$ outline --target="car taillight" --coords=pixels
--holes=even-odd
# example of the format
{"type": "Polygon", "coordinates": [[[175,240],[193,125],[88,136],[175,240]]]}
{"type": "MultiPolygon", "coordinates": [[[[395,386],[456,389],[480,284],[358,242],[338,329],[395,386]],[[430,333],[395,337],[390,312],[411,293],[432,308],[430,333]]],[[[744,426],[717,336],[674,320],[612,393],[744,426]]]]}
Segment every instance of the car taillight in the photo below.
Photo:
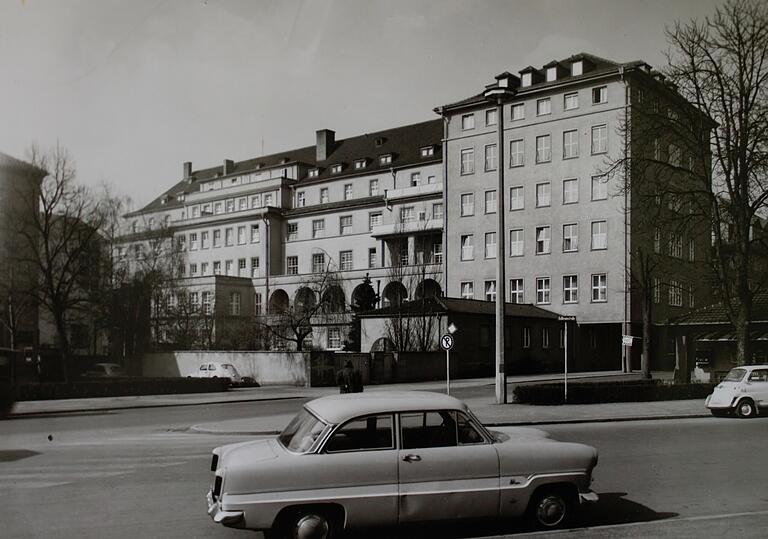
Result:
{"type": "Polygon", "coordinates": [[[223,478],[220,476],[216,476],[214,484],[213,492],[212,493],[212,497],[215,502],[219,498],[221,491],[223,478]]]}
{"type": "Polygon", "coordinates": [[[214,472],[217,470],[218,459],[218,455],[217,454],[213,454],[211,463],[211,467],[210,470],[214,472]]]}

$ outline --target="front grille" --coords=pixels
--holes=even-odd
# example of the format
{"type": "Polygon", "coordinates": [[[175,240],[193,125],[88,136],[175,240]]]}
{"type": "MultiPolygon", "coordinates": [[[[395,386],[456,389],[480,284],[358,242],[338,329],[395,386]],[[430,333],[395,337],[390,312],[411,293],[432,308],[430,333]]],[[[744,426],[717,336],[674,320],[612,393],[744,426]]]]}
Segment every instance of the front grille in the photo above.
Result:
{"type": "Polygon", "coordinates": [[[212,459],[211,466],[210,470],[214,472],[217,470],[218,459],[218,455],[217,454],[213,454],[212,459]]]}
{"type": "Polygon", "coordinates": [[[222,480],[223,480],[221,476],[216,476],[214,484],[213,492],[212,493],[212,497],[214,501],[217,501],[221,493],[222,484],[222,480]]]}

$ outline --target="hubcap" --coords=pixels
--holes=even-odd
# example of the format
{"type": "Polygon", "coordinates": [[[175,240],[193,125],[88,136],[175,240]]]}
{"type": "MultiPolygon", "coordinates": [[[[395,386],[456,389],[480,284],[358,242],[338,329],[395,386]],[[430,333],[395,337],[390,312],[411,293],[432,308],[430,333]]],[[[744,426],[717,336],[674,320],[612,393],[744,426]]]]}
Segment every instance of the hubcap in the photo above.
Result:
{"type": "Polygon", "coordinates": [[[560,524],[565,517],[566,507],[564,500],[558,496],[551,495],[544,498],[540,501],[537,510],[537,519],[542,525],[551,527],[560,524]]]}
{"type": "Polygon", "coordinates": [[[312,514],[304,516],[297,521],[294,531],[293,537],[296,539],[326,539],[329,534],[329,526],[327,520],[320,515],[312,514]]]}
{"type": "Polygon", "coordinates": [[[746,402],[740,405],[740,411],[742,415],[747,416],[751,415],[752,413],[752,407],[750,403],[746,402]]]}

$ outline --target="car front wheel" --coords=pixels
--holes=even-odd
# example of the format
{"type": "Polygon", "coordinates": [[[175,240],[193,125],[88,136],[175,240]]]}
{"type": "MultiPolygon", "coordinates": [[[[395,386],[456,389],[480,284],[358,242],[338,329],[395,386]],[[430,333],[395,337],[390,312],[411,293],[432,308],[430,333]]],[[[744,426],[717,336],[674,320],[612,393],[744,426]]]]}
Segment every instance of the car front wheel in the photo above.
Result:
{"type": "Polygon", "coordinates": [[[561,526],[570,518],[573,507],[568,496],[560,489],[548,489],[539,490],[535,495],[529,508],[529,516],[532,522],[537,528],[544,529],[551,529],[561,526]]]}
{"type": "Polygon", "coordinates": [[[310,509],[305,509],[296,512],[284,519],[278,529],[274,529],[268,534],[264,536],[268,538],[274,537],[282,539],[332,539],[337,537],[337,529],[336,522],[330,514],[322,510],[310,509]]]}
{"type": "Polygon", "coordinates": [[[754,402],[750,399],[743,399],[737,404],[736,411],[738,416],[742,418],[750,418],[756,416],[756,411],[754,402]]]}

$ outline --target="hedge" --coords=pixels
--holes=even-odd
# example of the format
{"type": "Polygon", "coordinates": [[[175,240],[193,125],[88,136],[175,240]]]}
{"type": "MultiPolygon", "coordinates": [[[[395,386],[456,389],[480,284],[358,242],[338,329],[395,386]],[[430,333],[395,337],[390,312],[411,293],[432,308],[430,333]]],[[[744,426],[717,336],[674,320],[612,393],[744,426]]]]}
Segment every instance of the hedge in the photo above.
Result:
{"type": "MultiPolygon", "coordinates": [[[[588,404],[618,402],[637,402],[694,399],[704,398],[711,393],[716,384],[697,383],[693,384],[668,384],[653,380],[635,380],[633,381],[591,382],[587,383],[577,382],[568,384],[568,404],[588,404]]],[[[516,386],[513,391],[515,402],[539,405],[555,405],[564,403],[564,383],[547,383],[520,385],[516,386]]]]}
{"type": "Polygon", "coordinates": [[[188,393],[206,393],[227,391],[230,383],[228,379],[182,378],[131,378],[127,377],[106,380],[78,381],[63,383],[22,384],[16,388],[16,401],[61,399],[151,395],[177,394],[188,393]]]}

